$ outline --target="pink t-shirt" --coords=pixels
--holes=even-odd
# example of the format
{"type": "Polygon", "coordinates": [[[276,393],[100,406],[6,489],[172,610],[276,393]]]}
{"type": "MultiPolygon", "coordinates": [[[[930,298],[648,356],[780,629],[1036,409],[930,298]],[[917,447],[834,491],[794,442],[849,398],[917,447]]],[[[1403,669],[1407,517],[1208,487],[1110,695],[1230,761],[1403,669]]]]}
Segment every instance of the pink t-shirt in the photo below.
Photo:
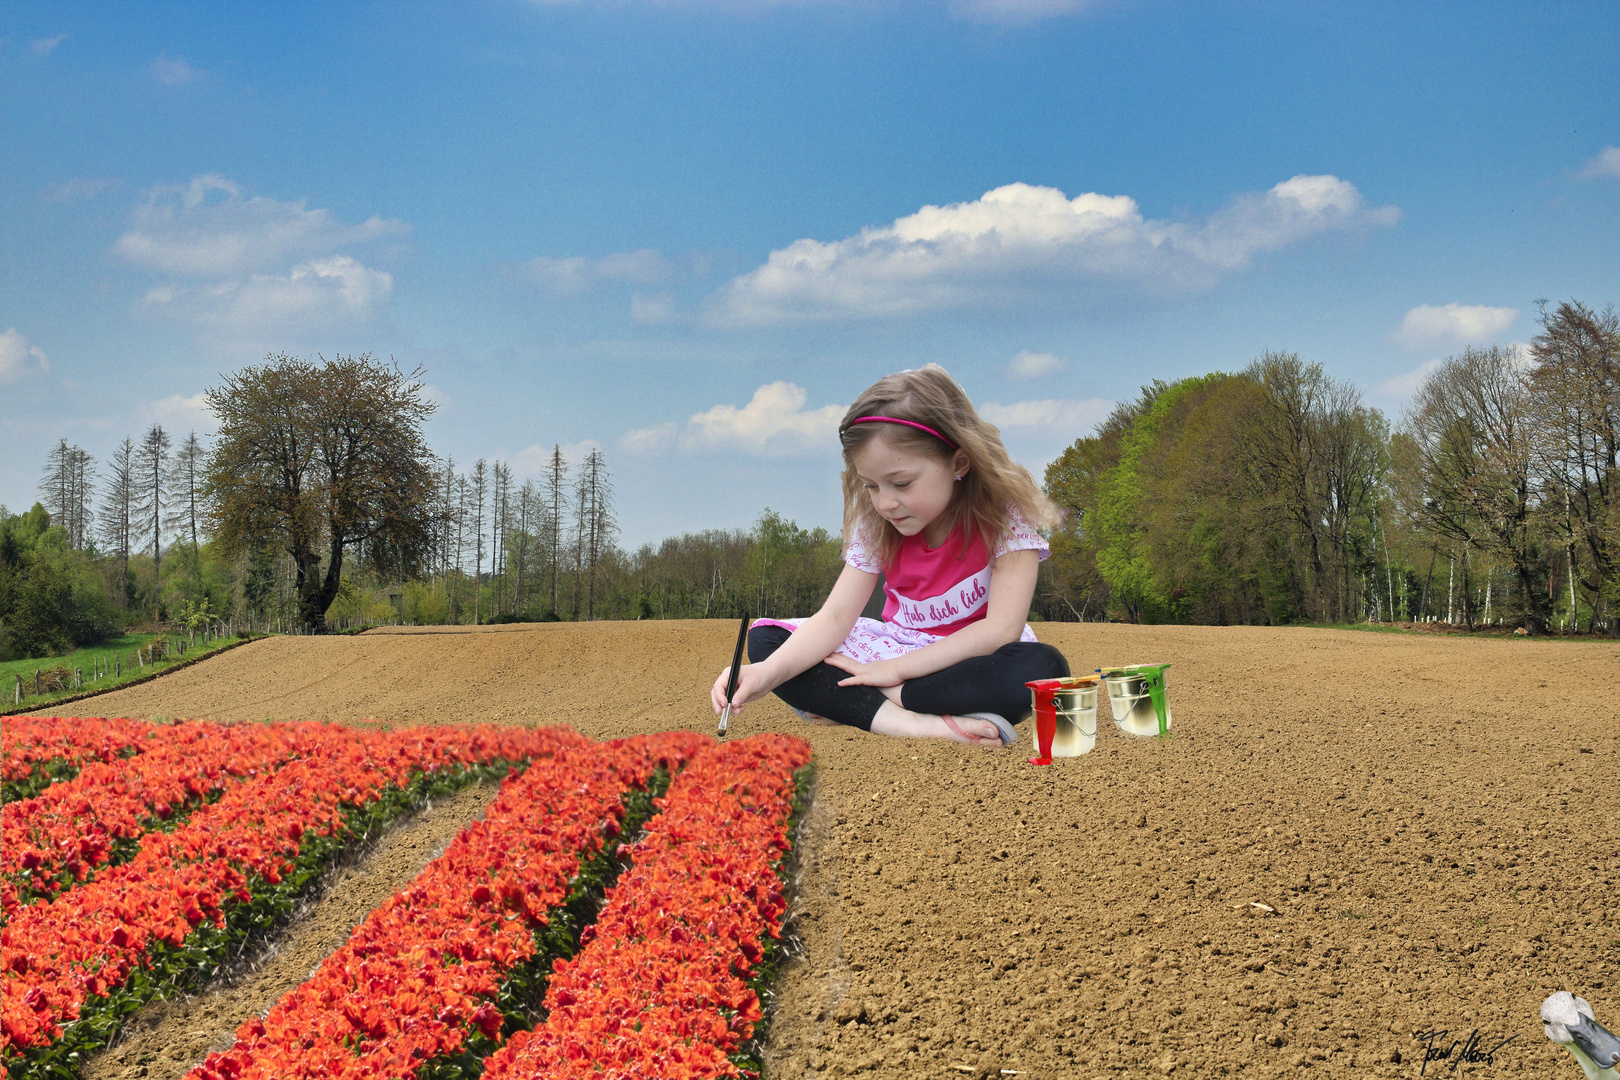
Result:
{"type": "Polygon", "coordinates": [[[1051,555],[1047,543],[1015,507],[1009,513],[1008,528],[991,555],[977,531],[967,535],[955,529],[939,548],[929,548],[920,533],[904,539],[890,567],[882,566],[876,553],[869,550],[860,534],[851,539],[844,556],[845,563],[867,573],[885,573],[885,599],[883,622],[937,636],[949,635],[988,615],[987,600],[993,560],[1010,551],[1035,550],[1042,561],[1051,555]]]}

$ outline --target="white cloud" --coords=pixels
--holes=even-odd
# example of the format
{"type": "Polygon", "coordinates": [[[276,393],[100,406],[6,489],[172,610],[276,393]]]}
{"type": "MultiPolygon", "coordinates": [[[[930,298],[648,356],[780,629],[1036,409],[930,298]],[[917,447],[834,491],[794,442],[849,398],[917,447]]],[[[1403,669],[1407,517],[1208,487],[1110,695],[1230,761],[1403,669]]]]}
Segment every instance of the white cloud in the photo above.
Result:
{"type": "Polygon", "coordinates": [[[644,295],[638,291],[632,296],[630,313],[633,320],[641,324],[652,325],[668,323],[674,320],[677,314],[675,300],[671,294],[662,292],[644,295]]]}
{"type": "Polygon", "coordinates": [[[188,321],[229,335],[292,329],[308,331],[373,319],[392,296],[393,275],[368,268],[349,256],[332,256],[298,263],[285,275],[254,274],[244,279],[197,286],[161,285],[147,292],[142,307],[151,312],[188,321]]]}
{"type": "Polygon", "coordinates": [[[31,345],[25,336],[12,327],[0,334],[0,383],[13,382],[35,373],[49,374],[51,369],[47,356],[40,348],[31,345]]]}
{"type": "Polygon", "coordinates": [[[66,32],[51,37],[31,41],[31,49],[37,55],[49,55],[64,41],[70,36],[66,32]]]}
{"type": "Polygon", "coordinates": [[[168,86],[180,86],[189,84],[203,78],[206,73],[193,67],[181,56],[170,57],[164,52],[152,61],[150,67],[155,78],[161,83],[168,86]]]}
{"type": "Polygon", "coordinates": [[[779,381],[759,387],[744,407],[721,403],[690,417],[685,426],[667,422],[628,432],[618,441],[621,448],[634,453],[650,453],[679,448],[688,452],[732,448],[774,458],[836,448],[838,425],[846,406],[833,404],[806,411],[807,391],[793,383],[779,381]]]}
{"type": "MultiPolygon", "coordinates": [[[[549,464],[555,444],[532,444],[511,458],[513,467],[520,475],[538,478],[544,474],[549,464]]],[[[587,439],[581,442],[560,445],[565,461],[570,469],[582,461],[593,450],[602,449],[596,440],[587,439]]],[[[499,458],[506,456],[498,454],[492,456],[499,458]]]]}
{"type": "Polygon", "coordinates": [[[1581,179],[1610,178],[1620,178],[1620,146],[1610,146],[1604,148],[1598,155],[1585,164],[1578,174],[1581,179]]]}
{"type": "Polygon", "coordinates": [[[1028,350],[1020,350],[1008,365],[1007,375],[1012,378],[1022,380],[1038,378],[1061,372],[1067,368],[1068,360],[1050,353],[1039,353],[1028,350]]]}
{"type": "Polygon", "coordinates": [[[138,410],[145,420],[155,421],[174,431],[200,430],[207,432],[212,431],[216,418],[206,405],[206,392],[200,391],[191,395],[176,394],[151,403],[138,410]]]}
{"type": "Polygon", "coordinates": [[[1392,338],[1406,349],[1417,350],[1444,344],[1464,344],[1488,342],[1505,332],[1518,316],[1518,310],[1510,307],[1495,307],[1449,303],[1441,306],[1422,305],[1409,309],[1392,338]]]}
{"type": "Polygon", "coordinates": [[[954,15],[975,20],[1020,24],[1027,24],[1041,19],[1079,14],[1098,5],[1088,0],[950,0],[949,9],[954,15]]]}
{"type": "Polygon", "coordinates": [[[261,197],[243,197],[240,187],[217,173],[195,177],[188,185],[155,189],[135,212],[131,228],[118,238],[112,251],[130,263],[161,272],[200,277],[222,277],[285,265],[288,261],[327,253],[338,247],[408,233],[410,227],[404,222],[374,216],[358,226],[343,225],[328,209],[306,210],[304,201],[287,202],[261,197]]]}
{"type": "Polygon", "coordinates": [[[93,199],[106,192],[117,189],[122,183],[121,179],[105,177],[99,178],[80,177],[71,179],[60,185],[46,189],[43,197],[48,202],[58,203],[81,199],[93,199]]]}
{"type": "Polygon", "coordinates": [[[1442,358],[1435,358],[1423,362],[1411,371],[1395,376],[1380,383],[1373,387],[1371,393],[1375,396],[1394,402],[1403,402],[1408,400],[1431,374],[1444,362],[1442,358]]]}
{"type": "Polygon", "coordinates": [[[1209,288],[1223,276],[1247,267],[1257,254],[1278,249],[1325,232],[1394,224],[1400,213],[1393,207],[1369,208],[1354,185],[1332,176],[1298,175],[1261,194],[1240,194],[1199,225],[1144,218],[1131,197],[1085,193],[1070,199],[1059,189],[1016,183],[997,188],[975,201],[923,208],[888,225],[833,242],[802,239],[771,253],[764,265],[734,279],[711,298],[711,318],[722,325],[758,325],[807,320],[911,315],[940,310],[1075,303],[1088,286],[1164,294],[1209,288]]]}
{"type": "Polygon", "coordinates": [[[978,408],[982,416],[1004,432],[1010,429],[1027,429],[1042,433],[1057,434],[1067,438],[1077,437],[1090,431],[1110,414],[1116,402],[1100,398],[1082,399],[1043,399],[1004,404],[988,402],[978,408]]]}
{"type": "Polygon", "coordinates": [[[608,281],[634,285],[651,285],[667,280],[673,271],[673,264],[657,250],[644,249],[630,252],[613,253],[594,260],[579,256],[561,258],[537,257],[522,265],[521,275],[541,288],[558,296],[569,297],[583,294],[599,283],[608,281]]]}

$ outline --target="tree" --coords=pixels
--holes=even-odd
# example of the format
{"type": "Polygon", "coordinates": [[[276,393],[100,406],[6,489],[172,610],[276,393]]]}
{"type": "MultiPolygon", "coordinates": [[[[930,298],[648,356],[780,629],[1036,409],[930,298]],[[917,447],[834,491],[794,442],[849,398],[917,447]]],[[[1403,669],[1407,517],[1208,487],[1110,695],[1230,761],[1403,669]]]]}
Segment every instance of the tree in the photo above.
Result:
{"type": "Polygon", "coordinates": [[[143,438],[136,451],[136,487],[141,535],[150,537],[154,568],[153,605],[154,615],[161,620],[161,547],[163,508],[166,502],[164,486],[171,440],[160,424],[154,424],[143,438]]]}
{"type": "Polygon", "coordinates": [[[1550,315],[1544,301],[1539,304],[1542,332],[1532,340],[1531,355],[1538,362],[1531,376],[1532,406],[1539,435],[1538,456],[1562,503],[1561,525],[1573,581],[1579,581],[1596,620],[1605,604],[1620,606],[1620,317],[1611,306],[1600,314],[1575,301],[1564,302],[1550,315]]]}
{"type": "Polygon", "coordinates": [[[194,548],[200,546],[199,519],[202,515],[200,501],[204,452],[196,433],[192,431],[175,452],[167,479],[167,498],[171,511],[165,522],[172,534],[178,533],[194,548]]]}
{"type": "Polygon", "coordinates": [[[1463,545],[1465,617],[1471,621],[1467,576],[1469,552],[1476,547],[1491,552],[1513,569],[1524,629],[1533,635],[1545,629],[1547,598],[1538,584],[1542,558],[1533,516],[1539,502],[1532,451],[1535,435],[1526,362],[1516,350],[1497,347],[1486,350],[1471,348],[1444,361],[1416,391],[1408,427],[1417,445],[1424,486],[1422,513],[1433,529],[1463,545]]]}
{"type": "Polygon", "coordinates": [[[559,594],[559,581],[563,556],[563,517],[567,503],[568,485],[568,472],[566,460],[559,446],[555,444],[542,473],[542,496],[544,503],[541,541],[545,550],[549,569],[550,599],[549,615],[555,616],[558,610],[559,594]]]}
{"type": "Polygon", "coordinates": [[[294,561],[299,621],[313,631],[325,630],[325,613],[339,592],[345,548],[363,542],[385,553],[400,575],[414,575],[432,550],[435,463],[423,439],[421,427],[436,407],[423,398],[422,368],[407,374],[366,354],[312,362],[282,354],[226,378],[206,396],[220,424],[217,441],[208,454],[203,492],[209,527],[231,555],[260,542],[275,541],[294,561]]]}
{"type": "Polygon", "coordinates": [[[93,458],[78,445],[70,446],[65,439],[61,439],[48,456],[45,472],[38,489],[53,522],[62,527],[72,548],[83,550],[91,540],[90,524],[93,519],[91,483],[94,475],[93,458]]]}
{"type": "Polygon", "coordinates": [[[477,459],[471,476],[470,488],[473,499],[473,523],[475,562],[474,589],[474,625],[480,624],[482,585],[482,569],[485,552],[484,513],[488,484],[488,473],[485,459],[477,459]]]}
{"type": "Polygon", "coordinates": [[[576,481],[576,570],[584,578],[587,589],[586,619],[594,619],[598,569],[612,547],[617,534],[617,524],[612,505],[612,487],[601,450],[593,448],[582,463],[576,481]]]}

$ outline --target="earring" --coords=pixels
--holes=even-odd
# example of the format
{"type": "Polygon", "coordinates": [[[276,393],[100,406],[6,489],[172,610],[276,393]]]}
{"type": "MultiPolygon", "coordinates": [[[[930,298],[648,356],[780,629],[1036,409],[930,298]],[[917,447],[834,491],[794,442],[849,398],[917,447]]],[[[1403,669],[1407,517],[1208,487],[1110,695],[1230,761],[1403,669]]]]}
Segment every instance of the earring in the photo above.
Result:
{"type": "Polygon", "coordinates": [[[955,481],[960,482],[963,478],[963,474],[955,474],[955,481]]]}

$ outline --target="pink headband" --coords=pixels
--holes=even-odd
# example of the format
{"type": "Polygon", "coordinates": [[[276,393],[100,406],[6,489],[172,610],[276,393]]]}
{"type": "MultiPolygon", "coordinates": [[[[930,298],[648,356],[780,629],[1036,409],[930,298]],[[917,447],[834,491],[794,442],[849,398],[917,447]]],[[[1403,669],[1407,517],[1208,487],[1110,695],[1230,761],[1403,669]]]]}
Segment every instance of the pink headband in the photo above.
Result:
{"type": "Polygon", "coordinates": [[[913,421],[896,417],[878,416],[863,416],[851,421],[849,425],[871,422],[881,422],[905,425],[927,433],[939,439],[953,450],[958,448],[957,444],[932,427],[913,421]]]}

